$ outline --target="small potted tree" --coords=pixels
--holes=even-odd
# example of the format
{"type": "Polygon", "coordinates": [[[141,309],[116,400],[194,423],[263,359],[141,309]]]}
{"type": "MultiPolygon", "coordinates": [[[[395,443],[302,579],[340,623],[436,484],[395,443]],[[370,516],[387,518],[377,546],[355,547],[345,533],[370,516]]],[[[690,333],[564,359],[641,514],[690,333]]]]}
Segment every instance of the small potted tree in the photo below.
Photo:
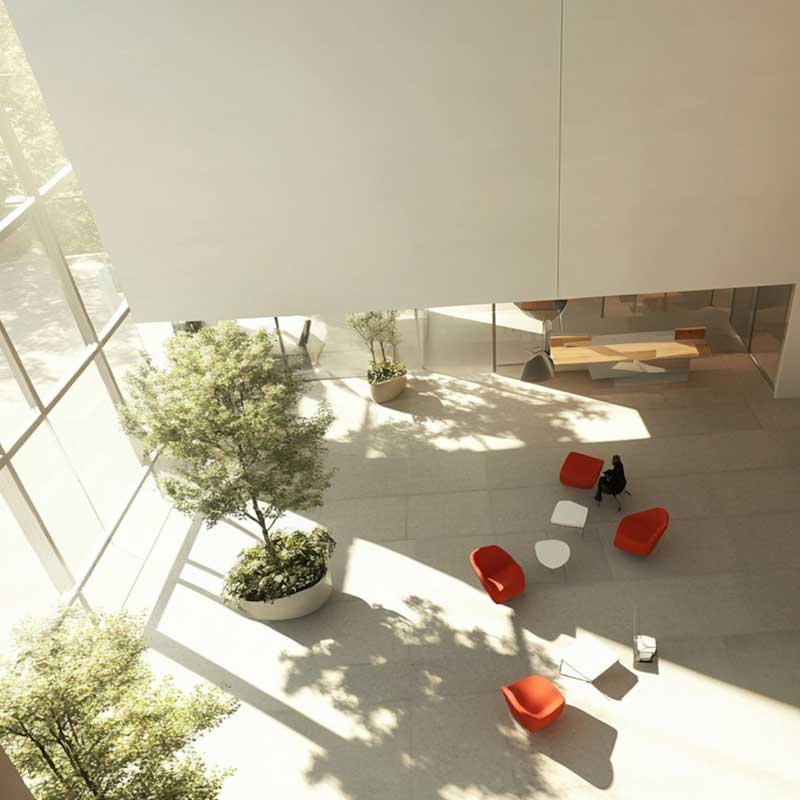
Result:
{"type": "Polygon", "coordinates": [[[120,800],[150,800],[155,797],[179,800],[217,800],[227,772],[208,769],[193,745],[198,738],[221,723],[237,709],[237,700],[215,688],[198,688],[189,695],[178,690],[169,679],[155,681],[145,658],[146,645],[141,620],[126,613],[86,614],[80,609],[63,609],[53,618],[29,620],[15,630],[13,651],[0,670],[0,743],[38,800],[65,800],[69,798],[120,800]]]}
{"type": "Polygon", "coordinates": [[[333,590],[327,567],[335,545],[332,536],[321,528],[310,533],[272,529],[288,510],[298,511],[321,505],[332,474],[324,465],[324,437],[332,422],[332,414],[324,404],[315,414],[303,415],[299,409],[303,383],[272,354],[272,338],[264,331],[249,333],[232,322],[222,322],[191,334],[177,333],[166,346],[167,368],[159,369],[146,359],[127,377],[131,398],[121,410],[122,427],[151,450],[159,448],[175,467],[160,480],[164,490],[181,512],[202,515],[210,527],[227,516],[249,520],[257,525],[264,543],[244,550],[227,576],[223,598],[261,620],[291,619],[310,613],[326,602],[333,590]]]}
{"type": "Polygon", "coordinates": [[[390,402],[400,395],[407,385],[407,370],[404,364],[397,360],[397,346],[399,339],[397,328],[397,310],[375,311],[351,314],[346,317],[346,323],[365,343],[370,353],[370,359],[367,376],[373,401],[381,404],[390,402]]]}

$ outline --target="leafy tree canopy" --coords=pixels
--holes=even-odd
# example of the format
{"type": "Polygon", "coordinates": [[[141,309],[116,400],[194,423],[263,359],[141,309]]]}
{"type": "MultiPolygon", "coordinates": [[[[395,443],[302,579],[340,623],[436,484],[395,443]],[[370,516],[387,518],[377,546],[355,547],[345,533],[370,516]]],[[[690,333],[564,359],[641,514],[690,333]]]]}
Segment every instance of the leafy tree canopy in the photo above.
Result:
{"type": "Polygon", "coordinates": [[[303,383],[272,354],[273,341],[266,331],[249,333],[233,322],[222,322],[191,334],[178,333],[167,344],[168,367],[160,370],[147,359],[129,374],[128,382],[132,398],[120,413],[124,429],[142,440],[147,449],[161,448],[178,463],[176,473],[163,479],[163,486],[180,511],[201,514],[211,526],[225,516],[251,519],[260,526],[269,550],[269,529],[288,510],[300,510],[320,505],[332,474],[324,465],[324,438],[333,418],[326,405],[310,416],[299,413],[303,383]]]}
{"type": "Polygon", "coordinates": [[[226,773],[208,770],[191,745],[204,732],[217,726],[236,709],[237,701],[216,689],[197,689],[191,694],[180,693],[168,679],[156,684],[144,657],[145,645],[141,620],[125,613],[87,615],[78,609],[63,609],[52,619],[28,620],[15,630],[13,650],[0,675],[0,741],[38,800],[213,800],[218,797],[226,773]]]}

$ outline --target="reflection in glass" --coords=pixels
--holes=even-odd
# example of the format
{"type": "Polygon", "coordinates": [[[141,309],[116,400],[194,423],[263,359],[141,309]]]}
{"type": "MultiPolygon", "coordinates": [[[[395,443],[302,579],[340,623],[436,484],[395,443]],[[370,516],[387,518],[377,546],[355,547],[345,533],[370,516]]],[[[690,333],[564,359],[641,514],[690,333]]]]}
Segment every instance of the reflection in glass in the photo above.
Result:
{"type": "Polygon", "coordinates": [[[792,295],[793,285],[760,286],[757,293],[751,341],[751,352],[767,375],[774,381],[777,374],[780,354],[785,334],[787,317],[792,295]]]}
{"type": "Polygon", "coordinates": [[[15,441],[35,415],[37,411],[29,405],[5,356],[0,351],[0,444],[7,448],[15,441]]]}
{"type": "Polygon", "coordinates": [[[0,97],[8,111],[10,121],[37,186],[43,185],[57,172],[67,164],[60,138],[50,117],[36,83],[32,76],[22,75],[0,76],[0,97]]]}
{"type": "Polygon", "coordinates": [[[126,602],[138,579],[143,566],[171,511],[171,504],[163,498],[152,476],[147,478],[133,502],[109,546],[88,581],[83,593],[92,607],[120,607],[126,602]]]}
{"type": "Polygon", "coordinates": [[[67,263],[85,307],[97,334],[99,336],[125,298],[117,286],[114,273],[109,258],[104,254],[82,256],[72,256],[68,258],[67,263]]]}
{"type": "Polygon", "coordinates": [[[121,430],[114,405],[111,401],[95,364],[91,364],[50,413],[50,422],[91,501],[107,529],[113,525],[125,500],[131,494],[140,474],[140,465],[129,439],[121,430]]]}
{"type": "MultiPolygon", "coordinates": [[[[3,610],[0,620],[0,653],[5,646],[8,634],[13,624],[26,614],[38,614],[45,613],[49,606],[57,602],[58,594],[37,556],[4,499],[0,493],[0,530],[2,534],[2,557],[0,561],[0,606],[3,610]]],[[[7,476],[0,474],[0,487],[4,484],[7,476]]]]}
{"type": "Polygon", "coordinates": [[[45,401],[52,395],[59,383],[74,369],[82,354],[85,346],[60,284],[41,243],[37,238],[30,222],[26,222],[0,242],[0,317],[33,383],[45,401]]]}
{"type": "Polygon", "coordinates": [[[129,371],[140,361],[142,353],[145,348],[138,328],[157,328],[165,338],[172,334],[171,327],[167,324],[156,324],[149,326],[136,326],[128,316],[105,346],[104,351],[119,388],[125,397],[129,396],[125,379],[129,371]]]}
{"type": "Polygon", "coordinates": [[[14,457],[14,465],[22,482],[73,574],[79,574],[103,532],[102,526],[48,422],[44,421],[14,457]]]}
{"type": "Polygon", "coordinates": [[[103,248],[101,239],[89,207],[74,173],[70,174],[62,180],[46,201],[48,217],[64,254],[68,256],[103,253],[103,248]]]}
{"type": "Polygon", "coordinates": [[[734,288],[731,308],[730,321],[732,328],[741,339],[746,349],[749,349],[753,318],[753,312],[756,294],[755,287],[734,288]]]}
{"type": "Polygon", "coordinates": [[[6,217],[17,205],[25,200],[24,192],[2,141],[0,139],[0,220],[6,217]]]}

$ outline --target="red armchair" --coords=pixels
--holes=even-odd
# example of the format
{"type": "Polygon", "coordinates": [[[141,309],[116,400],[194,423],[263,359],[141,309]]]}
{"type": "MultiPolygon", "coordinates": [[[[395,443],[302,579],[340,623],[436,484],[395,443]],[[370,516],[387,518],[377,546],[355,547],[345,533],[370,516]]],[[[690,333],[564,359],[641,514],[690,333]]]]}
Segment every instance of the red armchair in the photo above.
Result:
{"type": "Polygon", "coordinates": [[[560,480],[562,484],[575,488],[586,489],[592,489],[598,481],[604,462],[600,459],[573,451],[569,453],[562,465],[560,472],[560,480]]]}
{"type": "Polygon", "coordinates": [[[615,547],[634,554],[645,556],[651,553],[668,527],[669,521],[669,513],[665,508],[656,507],[624,517],[618,527],[614,541],[615,547]]]}
{"type": "Polygon", "coordinates": [[[552,723],[563,711],[565,704],[565,698],[561,693],[552,683],[542,676],[533,675],[501,688],[511,714],[520,725],[530,731],[537,731],[552,723]]]}
{"type": "Polygon", "coordinates": [[[503,549],[495,545],[488,545],[476,549],[470,555],[470,562],[483,587],[495,603],[502,603],[523,592],[525,588],[525,578],[523,570],[515,560],[503,549]]]}

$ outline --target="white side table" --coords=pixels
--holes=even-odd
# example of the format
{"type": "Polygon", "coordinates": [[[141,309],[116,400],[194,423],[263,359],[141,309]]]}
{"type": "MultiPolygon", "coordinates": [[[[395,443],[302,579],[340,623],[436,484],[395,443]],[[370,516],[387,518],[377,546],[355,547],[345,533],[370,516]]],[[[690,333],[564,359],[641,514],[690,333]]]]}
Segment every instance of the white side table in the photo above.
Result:
{"type": "Polygon", "coordinates": [[[551,523],[562,526],[580,529],[583,533],[588,515],[588,508],[572,501],[567,500],[557,501],[551,517],[551,523]]]}
{"type": "Polygon", "coordinates": [[[551,569],[555,570],[565,566],[570,556],[570,550],[569,545],[562,541],[553,539],[548,539],[535,542],[535,552],[538,559],[543,565],[551,569]]]}

